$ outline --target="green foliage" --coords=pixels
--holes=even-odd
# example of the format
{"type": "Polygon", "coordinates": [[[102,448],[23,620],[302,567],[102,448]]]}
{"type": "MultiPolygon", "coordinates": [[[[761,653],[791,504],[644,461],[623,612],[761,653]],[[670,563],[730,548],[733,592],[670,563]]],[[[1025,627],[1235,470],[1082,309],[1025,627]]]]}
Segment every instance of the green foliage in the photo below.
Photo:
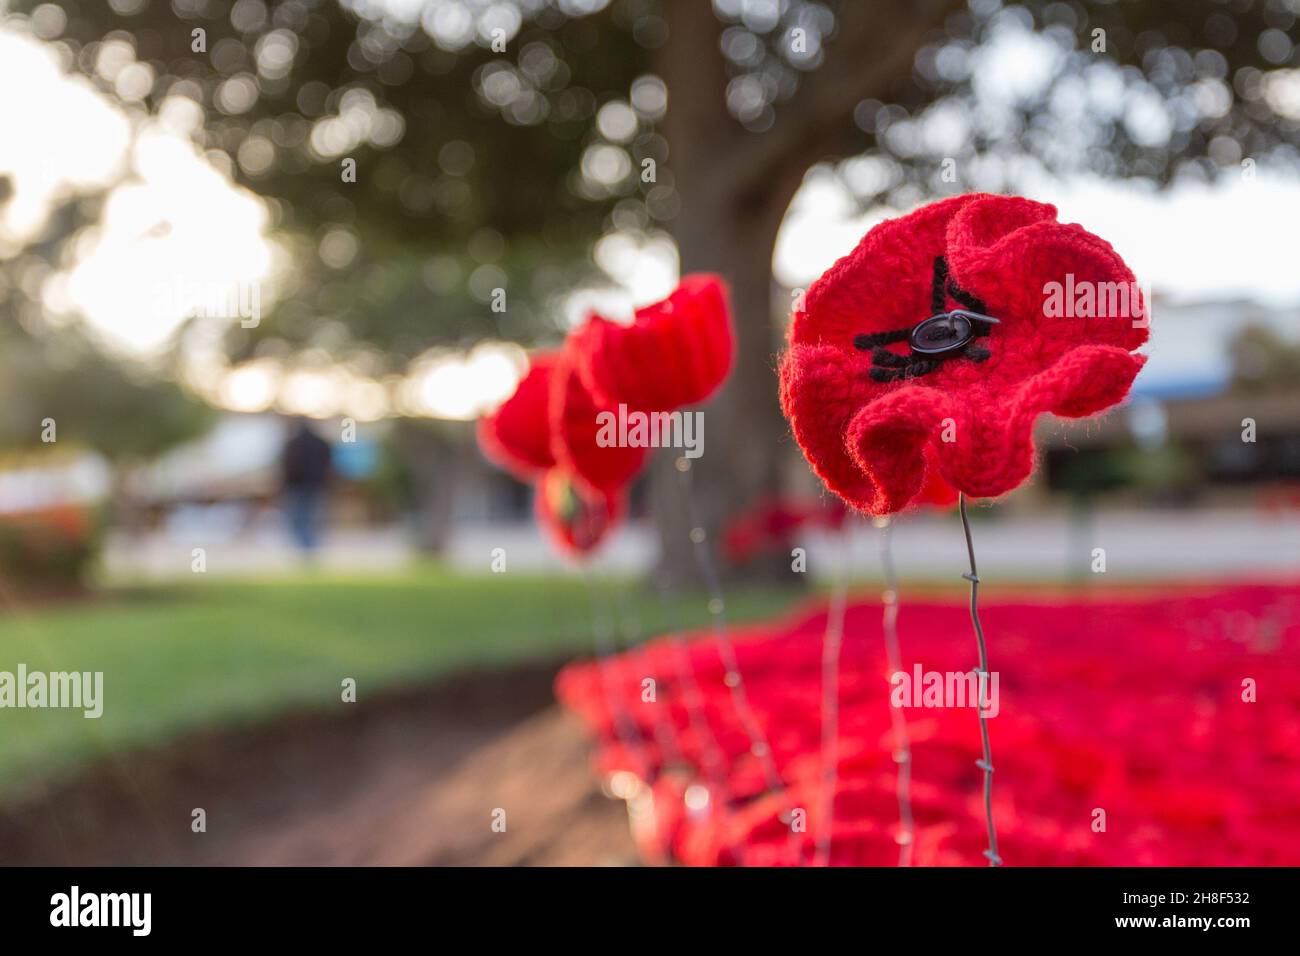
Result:
{"type": "Polygon", "coordinates": [[[646,68],[646,53],[633,42],[629,28],[608,14],[573,19],[550,8],[511,38],[507,57],[473,43],[455,52],[439,48],[416,23],[361,20],[345,3],[275,1],[233,24],[231,2],[151,3],[132,16],[118,16],[105,4],[80,4],[63,37],[88,56],[97,41],[111,34],[130,37],[138,59],[152,64],[160,77],[148,104],[155,108],[168,95],[192,96],[204,104],[209,118],[202,135],[206,147],[229,154],[235,179],[270,200],[274,223],[295,250],[295,265],[278,306],[254,329],[231,328],[227,347],[235,360],[286,345],[346,352],[363,343],[376,346],[394,369],[433,344],[457,345],[491,335],[526,341],[554,339],[560,332],[544,315],[549,299],[594,272],[586,254],[620,195],[583,196],[572,187],[598,104],[614,95],[626,97],[630,81],[646,68]],[[484,67],[501,62],[526,64],[546,105],[544,118],[524,117],[493,107],[479,94],[484,67]],[[401,122],[401,141],[394,146],[377,133],[340,151],[322,147],[312,125],[350,110],[401,122]],[[289,73],[272,78],[258,68],[257,45],[276,30],[292,32],[296,51],[289,73]],[[318,243],[333,228],[355,238],[357,254],[345,264],[327,265],[317,254],[318,243]],[[233,77],[257,78],[256,99],[248,109],[232,109],[221,85],[233,77]],[[506,314],[491,312],[482,286],[499,269],[511,303],[506,314]],[[250,144],[275,158],[266,164],[248,162],[250,144]],[[356,181],[344,181],[342,160],[356,160],[356,181]],[[205,51],[194,52],[191,30],[205,30],[205,51]]]}
{"type": "Polygon", "coordinates": [[[64,593],[79,590],[87,577],[98,554],[102,540],[103,521],[98,513],[82,505],[70,505],[38,512],[0,516],[0,578],[25,594],[64,593]]]}
{"type": "Polygon", "coordinates": [[[1172,442],[1155,448],[1127,448],[1116,452],[1118,468],[1128,482],[1137,489],[1153,497],[1176,497],[1193,488],[1201,480],[1203,464],[1200,458],[1181,445],[1172,442]]]}
{"type": "Polygon", "coordinates": [[[1300,340],[1285,338],[1269,327],[1258,325],[1247,325],[1239,331],[1229,346],[1232,365],[1231,387],[1241,392],[1260,393],[1275,391],[1293,391],[1300,386],[1300,340]]]}
{"type": "Polygon", "coordinates": [[[212,420],[212,412],[157,371],[106,356],[87,340],[71,332],[34,339],[12,334],[0,347],[0,448],[41,448],[42,421],[54,419],[58,446],[84,447],[102,454],[111,461],[126,463],[147,459],[202,432],[212,420]]]}

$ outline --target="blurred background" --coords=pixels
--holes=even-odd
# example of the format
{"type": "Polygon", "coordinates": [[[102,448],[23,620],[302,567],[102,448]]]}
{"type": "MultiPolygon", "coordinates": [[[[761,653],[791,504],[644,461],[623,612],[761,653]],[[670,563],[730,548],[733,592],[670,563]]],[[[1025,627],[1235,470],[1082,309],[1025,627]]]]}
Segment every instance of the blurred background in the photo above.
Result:
{"type": "MultiPolygon", "coordinates": [[[[548,550],[531,518],[530,490],[486,464],[474,444],[474,420],[512,392],[530,348],[555,345],[592,308],[616,319],[668,293],[683,272],[716,271],[727,277],[737,320],[737,368],[708,409],[696,504],[728,579],[737,618],[775,614],[843,560],[837,545],[799,518],[826,506],[777,406],[774,358],[794,299],[874,224],[944,195],[1008,190],[1055,205],[1114,244],[1154,305],[1149,359],[1129,402],[1097,422],[1042,422],[1043,465],[1029,485],[979,512],[980,565],[1004,581],[1052,586],[1294,577],[1300,568],[1300,5],[1293,0],[99,0],[0,3],[0,662],[106,672],[102,719],[5,712],[0,736],[0,860],[129,852],[93,820],[137,809],[146,830],[135,756],[118,772],[119,755],[153,752],[155,796],[182,735],[251,726],[275,713],[335,709],[343,677],[358,679],[362,695],[411,693],[473,666],[549,660],[590,649],[586,583],[548,550]],[[809,555],[806,576],[790,570],[791,547],[809,555]],[[496,547],[508,554],[509,574],[491,574],[496,547]],[[84,842],[65,841],[70,806],[84,842]]],[[[672,461],[656,460],[598,565],[626,605],[627,640],[667,627],[664,604],[640,583],[697,586],[686,536],[650,519],[672,461]]],[[[958,582],[963,556],[951,516],[914,516],[894,536],[901,572],[911,580],[958,582]]],[[[368,760],[370,788],[340,780],[319,789],[320,813],[402,791],[401,760],[352,730],[358,760],[368,760]]],[[[396,859],[301,834],[211,859],[396,859]]],[[[255,738],[271,774],[305,737],[282,728],[255,738]]],[[[189,831],[135,838],[142,862],[179,850],[189,831]]],[[[869,525],[853,529],[856,577],[876,576],[869,525]]],[[[543,665],[519,700],[549,701],[543,665]]],[[[444,753],[479,752],[472,727],[444,753]]],[[[681,600],[687,623],[705,620],[702,601],[681,600]]]]}

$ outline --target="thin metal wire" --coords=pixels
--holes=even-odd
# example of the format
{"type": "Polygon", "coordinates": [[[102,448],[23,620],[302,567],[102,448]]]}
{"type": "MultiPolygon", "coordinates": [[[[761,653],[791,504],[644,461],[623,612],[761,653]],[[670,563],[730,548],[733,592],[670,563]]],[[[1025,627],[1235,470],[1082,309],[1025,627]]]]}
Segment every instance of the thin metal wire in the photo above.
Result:
{"type": "Polygon", "coordinates": [[[837,566],[823,639],[822,672],[821,766],[822,770],[817,818],[819,825],[814,861],[815,866],[829,866],[833,834],[835,793],[838,784],[839,738],[840,666],[847,601],[849,570],[851,563],[851,541],[848,532],[842,529],[838,534],[841,553],[837,566]]]}
{"type": "Polygon", "coordinates": [[[684,629],[679,607],[671,600],[669,585],[656,574],[655,581],[664,608],[669,617],[670,635],[675,668],[684,706],[692,732],[698,742],[702,769],[712,792],[711,800],[716,799],[724,806],[728,799],[727,775],[728,771],[726,758],[709,723],[687,641],[683,635],[684,629]]]}
{"type": "MultiPolygon", "coordinates": [[[[726,813],[731,807],[729,762],[717,739],[706,712],[688,642],[684,635],[684,624],[679,606],[672,598],[672,586],[658,574],[654,578],[671,628],[669,640],[673,649],[674,665],[689,726],[698,747],[701,769],[707,786],[708,800],[707,807],[711,813],[726,813]]],[[[734,834],[725,842],[732,859],[741,862],[743,851],[734,834]]]]}
{"type": "Polygon", "coordinates": [[[971,570],[962,577],[970,582],[970,614],[979,649],[979,666],[976,672],[978,689],[977,711],[980,725],[983,753],[982,760],[976,762],[983,772],[983,794],[989,847],[984,853],[991,867],[1001,865],[1003,861],[998,854],[992,807],[992,776],[994,772],[985,706],[990,676],[985,638],[978,614],[978,588],[980,581],[978,574],[966,502],[965,493],[959,493],[959,507],[971,570]]]}
{"type": "MultiPolygon", "coordinates": [[[[915,828],[910,796],[912,760],[907,722],[902,708],[893,706],[891,701],[890,708],[892,735],[894,743],[893,758],[897,766],[897,795],[899,810],[900,829],[896,839],[899,845],[899,867],[907,867],[911,865],[915,834],[915,828]]],[[[885,586],[882,598],[882,623],[891,688],[893,675],[904,670],[897,627],[899,608],[899,593],[897,573],[892,550],[892,523],[889,516],[880,516],[874,522],[880,530],[880,554],[885,586]]]]}
{"type": "Polygon", "coordinates": [[[729,633],[719,574],[709,550],[705,530],[699,525],[691,489],[690,460],[682,456],[673,464],[679,476],[695,559],[709,595],[708,608],[712,618],[715,638],[724,668],[724,682],[729,687],[736,712],[750,745],[750,753],[759,761],[768,789],[784,807],[782,822],[790,826],[791,845],[797,847],[798,841],[792,825],[792,815],[785,787],[776,764],[768,741],[750,704],[743,677],[729,633]]]}
{"type": "Polygon", "coordinates": [[[587,565],[584,561],[581,566],[590,604],[594,645],[597,657],[596,662],[598,676],[615,733],[636,765],[634,772],[638,779],[647,782],[649,763],[644,754],[644,742],[639,729],[631,719],[620,696],[614,687],[611,678],[611,662],[614,652],[611,626],[598,595],[597,588],[587,565]]]}
{"type": "Polygon", "coordinates": [[[668,708],[660,700],[660,682],[651,674],[650,659],[628,589],[615,584],[615,608],[627,659],[643,680],[649,678],[655,681],[652,721],[656,741],[659,745],[662,757],[659,765],[664,769],[685,764],[679,735],[668,708]]]}

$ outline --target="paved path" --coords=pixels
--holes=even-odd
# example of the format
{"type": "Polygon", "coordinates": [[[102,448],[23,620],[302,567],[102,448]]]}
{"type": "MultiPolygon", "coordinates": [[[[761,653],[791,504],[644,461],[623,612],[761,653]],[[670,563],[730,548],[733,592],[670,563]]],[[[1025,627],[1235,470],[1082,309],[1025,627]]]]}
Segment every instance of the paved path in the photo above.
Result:
{"type": "Polygon", "coordinates": [[[0,847],[5,865],[604,865],[636,862],[625,804],[602,795],[591,773],[588,741],[576,722],[551,702],[552,667],[533,667],[500,674],[468,675],[431,688],[349,706],[346,713],[291,714],[249,727],[200,732],[162,748],[108,758],[65,781],[50,781],[0,807],[0,847]],[[207,811],[207,832],[191,832],[191,814],[197,806],[207,811]],[[492,829],[493,813],[505,810],[505,832],[492,829]]]}
{"type": "MultiPolygon", "coordinates": [[[[1283,576],[1300,577],[1300,513],[1272,515],[1254,511],[1218,510],[1210,511],[1099,511],[1089,529],[1074,527],[1065,512],[1026,517],[975,515],[974,532],[981,574],[1063,581],[1073,575],[1092,574],[1093,548],[1104,548],[1106,573],[1111,578],[1143,578],[1283,576]]],[[[264,525],[241,537],[194,533],[157,534],[130,542],[118,534],[110,539],[105,563],[112,576],[183,577],[191,573],[192,548],[204,546],[208,574],[235,575],[286,572],[300,563],[277,526],[264,525]]],[[[456,568],[488,572],[494,548],[505,548],[511,570],[554,571],[564,568],[532,524],[465,524],[455,533],[447,558],[456,568]]],[[[966,560],[960,527],[955,516],[924,516],[899,519],[893,539],[901,575],[943,579],[962,573],[966,560]]],[[[380,571],[399,568],[415,556],[401,528],[367,531],[348,530],[332,533],[319,562],[328,568],[380,571]]],[[[623,528],[599,555],[602,570],[633,573],[645,570],[653,560],[656,544],[653,528],[643,522],[623,528]]],[[[807,549],[809,573],[824,578],[839,559],[839,547],[819,533],[794,542],[807,549]]],[[[871,527],[860,526],[854,536],[855,574],[873,577],[877,572],[877,535],[871,527]]]]}

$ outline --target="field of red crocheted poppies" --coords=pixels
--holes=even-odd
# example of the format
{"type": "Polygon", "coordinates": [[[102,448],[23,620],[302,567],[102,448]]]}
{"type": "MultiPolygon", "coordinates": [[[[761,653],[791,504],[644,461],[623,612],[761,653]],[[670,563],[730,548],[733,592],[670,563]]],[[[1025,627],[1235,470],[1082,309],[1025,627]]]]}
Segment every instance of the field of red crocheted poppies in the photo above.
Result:
{"type": "MultiPolygon", "coordinates": [[[[996,768],[993,801],[1003,859],[1017,865],[1300,865],[1300,590],[1263,584],[1078,597],[1065,603],[991,596],[980,610],[999,682],[998,715],[989,722],[996,768]]],[[[618,659],[570,665],[557,680],[558,695],[597,736],[596,767],[627,796],[642,857],[694,865],[796,865],[811,861],[817,841],[828,836],[832,865],[896,865],[899,810],[880,604],[860,596],[848,607],[841,663],[838,759],[831,819],[823,813],[820,707],[825,608],[814,606],[786,620],[732,631],[750,703],[772,749],[785,789],[774,793],[750,750],[713,636],[696,634],[688,645],[662,638],[618,659]],[[797,808],[806,812],[807,826],[792,829],[781,817],[797,808]],[[646,702],[645,678],[655,679],[654,702],[646,702]],[[692,684],[700,690],[694,706],[687,706],[692,684]]],[[[981,865],[985,841],[976,711],[958,707],[905,708],[912,745],[911,799],[916,821],[913,864],[981,865]]],[[[969,671],[975,653],[965,606],[908,599],[904,594],[898,624],[906,669],[969,671]]]]}

